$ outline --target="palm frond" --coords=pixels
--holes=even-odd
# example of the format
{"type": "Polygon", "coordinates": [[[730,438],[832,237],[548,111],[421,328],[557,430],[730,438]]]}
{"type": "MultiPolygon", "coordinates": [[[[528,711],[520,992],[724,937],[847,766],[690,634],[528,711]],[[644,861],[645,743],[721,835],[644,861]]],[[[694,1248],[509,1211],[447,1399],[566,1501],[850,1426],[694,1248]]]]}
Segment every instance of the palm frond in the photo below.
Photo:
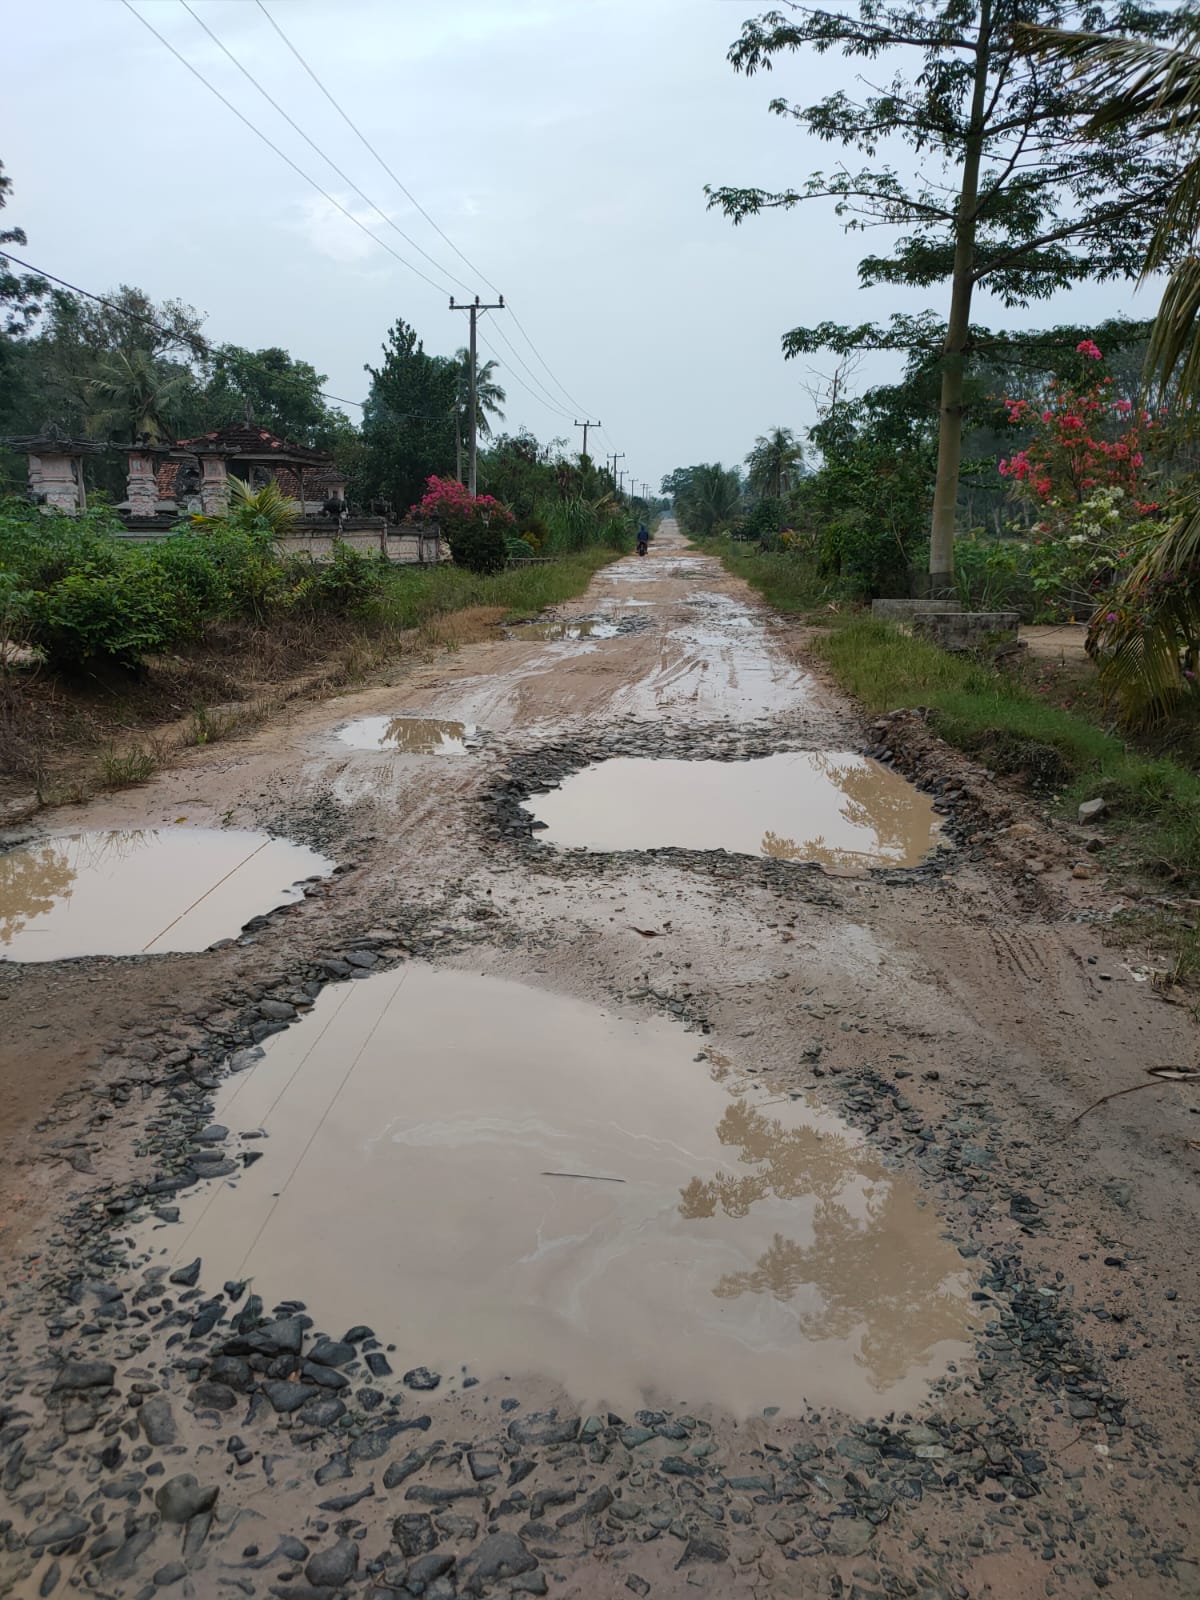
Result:
{"type": "Polygon", "coordinates": [[[1019,49],[1074,65],[1093,110],[1086,131],[1094,134],[1135,120],[1160,118],[1162,127],[1182,137],[1200,132],[1200,17],[1181,17],[1178,41],[1168,47],[1152,41],[1023,25],[1014,30],[1019,49]]]}
{"type": "Polygon", "coordinates": [[[1155,404],[1161,404],[1173,379],[1180,405],[1194,404],[1200,396],[1200,257],[1191,255],[1177,265],[1165,286],[1159,308],[1151,328],[1142,375],[1155,404]]]}
{"type": "Polygon", "coordinates": [[[1193,496],[1163,534],[1155,534],[1121,584],[1102,602],[1089,624],[1087,647],[1096,662],[1102,690],[1118,703],[1124,720],[1133,724],[1152,723],[1170,714],[1185,695],[1195,693],[1197,653],[1200,649],[1200,500],[1193,496]]]}

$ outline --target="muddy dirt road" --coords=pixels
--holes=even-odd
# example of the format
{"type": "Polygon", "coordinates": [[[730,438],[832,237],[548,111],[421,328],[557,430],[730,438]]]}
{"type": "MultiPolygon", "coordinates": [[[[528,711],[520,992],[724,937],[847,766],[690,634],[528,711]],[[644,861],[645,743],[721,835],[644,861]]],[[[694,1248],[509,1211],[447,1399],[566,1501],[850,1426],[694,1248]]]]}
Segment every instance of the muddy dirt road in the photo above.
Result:
{"type": "Polygon", "coordinates": [[[917,715],[866,725],[807,662],[803,630],[775,618],[667,525],[650,555],[609,566],[575,606],[185,759],[146,787],[52,817],[0,859],[0,1254],[0,1594],[387,1596],[1045,1596],[1200,1594],[1196,1364],[1200,1093],[1146,1071],[1196,1063],[1195,1026],[1103,932],[1123,886],[1073,872],[1084,850],[933,739],[917,715]]]}

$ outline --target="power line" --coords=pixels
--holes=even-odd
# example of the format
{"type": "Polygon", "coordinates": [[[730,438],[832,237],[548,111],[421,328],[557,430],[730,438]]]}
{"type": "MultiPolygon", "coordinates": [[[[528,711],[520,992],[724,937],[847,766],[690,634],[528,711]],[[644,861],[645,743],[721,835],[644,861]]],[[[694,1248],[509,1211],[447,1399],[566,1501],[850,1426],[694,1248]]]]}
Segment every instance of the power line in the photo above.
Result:
{"type": "MultiPolygon", "coordinates": [[[[218,89],[171,44],[133,5],[130,0],[121,0],[125,6],[170,52],[173,56],[217,98],[246,126],[264,143],[277,155],[295,172],[320,194],[331,204],[352,222],[373,241],[399,261],[432,287],[443,293],[448,292],[443,289],[424,273],[396,251],[364,224],[331,195],[314,179],[306,173],[294,162],[265,134],[248,118],[218,89]]],[[[567,412],[563,410],[536,377],[529,368],[522,360],[505,336],[497,330],[500,334],[514,359],[518,362],[529,375],[530,379],[542,389],[545,399],[530,389],[528,385],[524,383],[510,370],[509,377],[529,394],[532,399],[540,405],[546,407],[552,411],[558,416],[564,420],[570,420],[567,412]]],[[[355,185],[351,185],[360,196],[387,220],[386,215],[355,185]]],[[[206,30],[214,40],[236,64],[240,65],[232,54],[210,30],[206,30]]],[[[322,156],[335,171],[340,171],[333,162],[326,157],[322,156]]],[[[322,153],[319,148],[311,140],[307,140],[320,155],[322,153]]],[[[265,91],[262,91],[265,97],[274,105],[275,103],[265,91]]],[[[282,33],[274,23],[274,19],[269,18],[276,27],[276,31],[280,31],[281,37],[283,37],[282,33]]],[[[190,12],[190,7],[186,5],[186,0],[181,1],[190,12]]],[[[292,126],[296,126],[288,116],[287,119],[292,126]]],[[[307,63],[302,63],[311,74],[311,69],[307,69],[307,63]]],[[[454,282],[459,282],[459,279],[453,279],[454,282]]],[[[287,116],[281,110],[281,114],[287,116]]],[[[344,181],[350,182],[348,178],[344,181]]],[[[439,270],[446,270],[439,267],[439,270]]],[[[202,22],[200,26],[205,26],[202,22]]],[[[497,355],[497,360],[501,359],[497,355]]],[[[201,19],[196,18],[197,22],[201,19]]],[[[494,350],[493,355],[497,354],[494,350]]],[[[303,136],[307,139],[307,135],[303,136]]],[[[407,190],[403,191],[407,194],[407,190]]],[[[426,214],[422,211],[422,215],[426,214]]],[[[488,345],[487,348],[492,349],[488,345]]],[[[528,341],[528,335],[526,337],[528,341]]]]}
{"type": "Polygon", "coordinates": [[[471,294],[472,288],[447,269],[406,233],[326,153],[270,94],[193,8],[188,0],[179,0],[182,6],[239,71],[286,122],[364,203],[376,212],[378,216],[438,271],[442,273],[453,283],[471,294]]]}
{"type": "Polygon", "coordinates": [[[375,234],[289,157],[171,44],[134,6],[131,0],[120,0],[126,9],[139,20],[180,63],[288,166],[310,185],[370,239],[440,294],[448,293],[445,289],[375,234]]]}
{"type": "MultiPolygon", "coordinates": [[[[279,37],[321,93],[377,162],[381,168],[436,232],[474,274],[495,292],[500,293],[496,286],[464,253],[420,203],[349,116],[268,10],[263,0],[256,0],[259,9],[267,19],[279,37]]],[[[585,412],[590,408],[582,406],[565,388],[543,357],[509,302],[507,308],[514,324],[540,364],[573,409],[585,412]]]]}
{"type": "Polygon", "coordinates": [[[382,169],[465,265],[496,293],[500,292],[487,276],[471,262],[428,212],[421,205],[345,111],[288,37],[262,1],[256,0],[259,8],[279,37],[329,103],[378,163],[382,169]]]}
{"type": "MultiPolygon", "coordinates": [[[[171,330],[153,317],[134,311],[115,302],[78,286],[3,250],[0,254],[0,260],[7,260],[75,294],[104,306],[131,320],[145,324],[156,331],[181,343],[189,343],[211,358],[216,352],[210,341],[198,336],[193,340],[178,340],[171,330]]],[[[280,372],[252,359],[243,362],[244,366],[266,374],[277,381],[300,384],[304,381],[290,374],[280,372]]],[[[341,397],[324,391],[309,391],[340,405],[362,408],[365,403],[341,397]]]]}

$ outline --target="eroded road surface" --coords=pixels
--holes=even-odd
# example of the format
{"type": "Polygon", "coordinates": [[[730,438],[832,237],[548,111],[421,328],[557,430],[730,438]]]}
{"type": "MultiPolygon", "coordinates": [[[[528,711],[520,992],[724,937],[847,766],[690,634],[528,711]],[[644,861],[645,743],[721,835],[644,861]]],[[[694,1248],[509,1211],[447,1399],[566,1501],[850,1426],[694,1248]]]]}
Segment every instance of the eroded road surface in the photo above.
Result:
{"type": "Polygon", "coordinates": [[[773,616],[666,524],[650,555],[610,565],[576,605],[188,758],[144,788],[51,816],[0,857],[0,1254],[0,1593],[219,1596],[806,1596],[1198,1595],[1195,1249],[1200,1096],[1172,1081],[1089,1108],[1197,1055],[1194,1024],[1104,932],[1125,885],[1072,872],[1083,848],[941,745],[911,712],[867,726],[806,659],[803,630],[773,616]]]}

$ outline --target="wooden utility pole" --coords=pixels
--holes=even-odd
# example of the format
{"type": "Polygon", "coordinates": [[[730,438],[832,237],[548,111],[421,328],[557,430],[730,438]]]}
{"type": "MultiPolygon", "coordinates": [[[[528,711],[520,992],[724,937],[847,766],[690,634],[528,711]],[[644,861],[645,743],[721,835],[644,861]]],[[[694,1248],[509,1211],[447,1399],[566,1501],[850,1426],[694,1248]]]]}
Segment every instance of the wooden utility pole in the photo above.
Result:
{"type": "Polygon", "coordinates": [[[601,427],[602,423],[598,421],[587,421],[579,422],[577,419],[574,424],[575,426],[583,429],[583,444],[581,458],[581,462],[586,462],[588,458],[587,445],[587,437],[589,428],[596,427],[601,427]]]}
{"type": "Polygon", "coordinates": [[[468,491],[473,499],[477,493],[477,323],[479,315],[490,310],[504,309],[504,296],[500,296],[497,304],[483,304],[477,294],[474,301],[466,304],[457,303],[453,295],[450,300],[450,309],[466,310],[469,314],[469,442],[468,491]]]}

